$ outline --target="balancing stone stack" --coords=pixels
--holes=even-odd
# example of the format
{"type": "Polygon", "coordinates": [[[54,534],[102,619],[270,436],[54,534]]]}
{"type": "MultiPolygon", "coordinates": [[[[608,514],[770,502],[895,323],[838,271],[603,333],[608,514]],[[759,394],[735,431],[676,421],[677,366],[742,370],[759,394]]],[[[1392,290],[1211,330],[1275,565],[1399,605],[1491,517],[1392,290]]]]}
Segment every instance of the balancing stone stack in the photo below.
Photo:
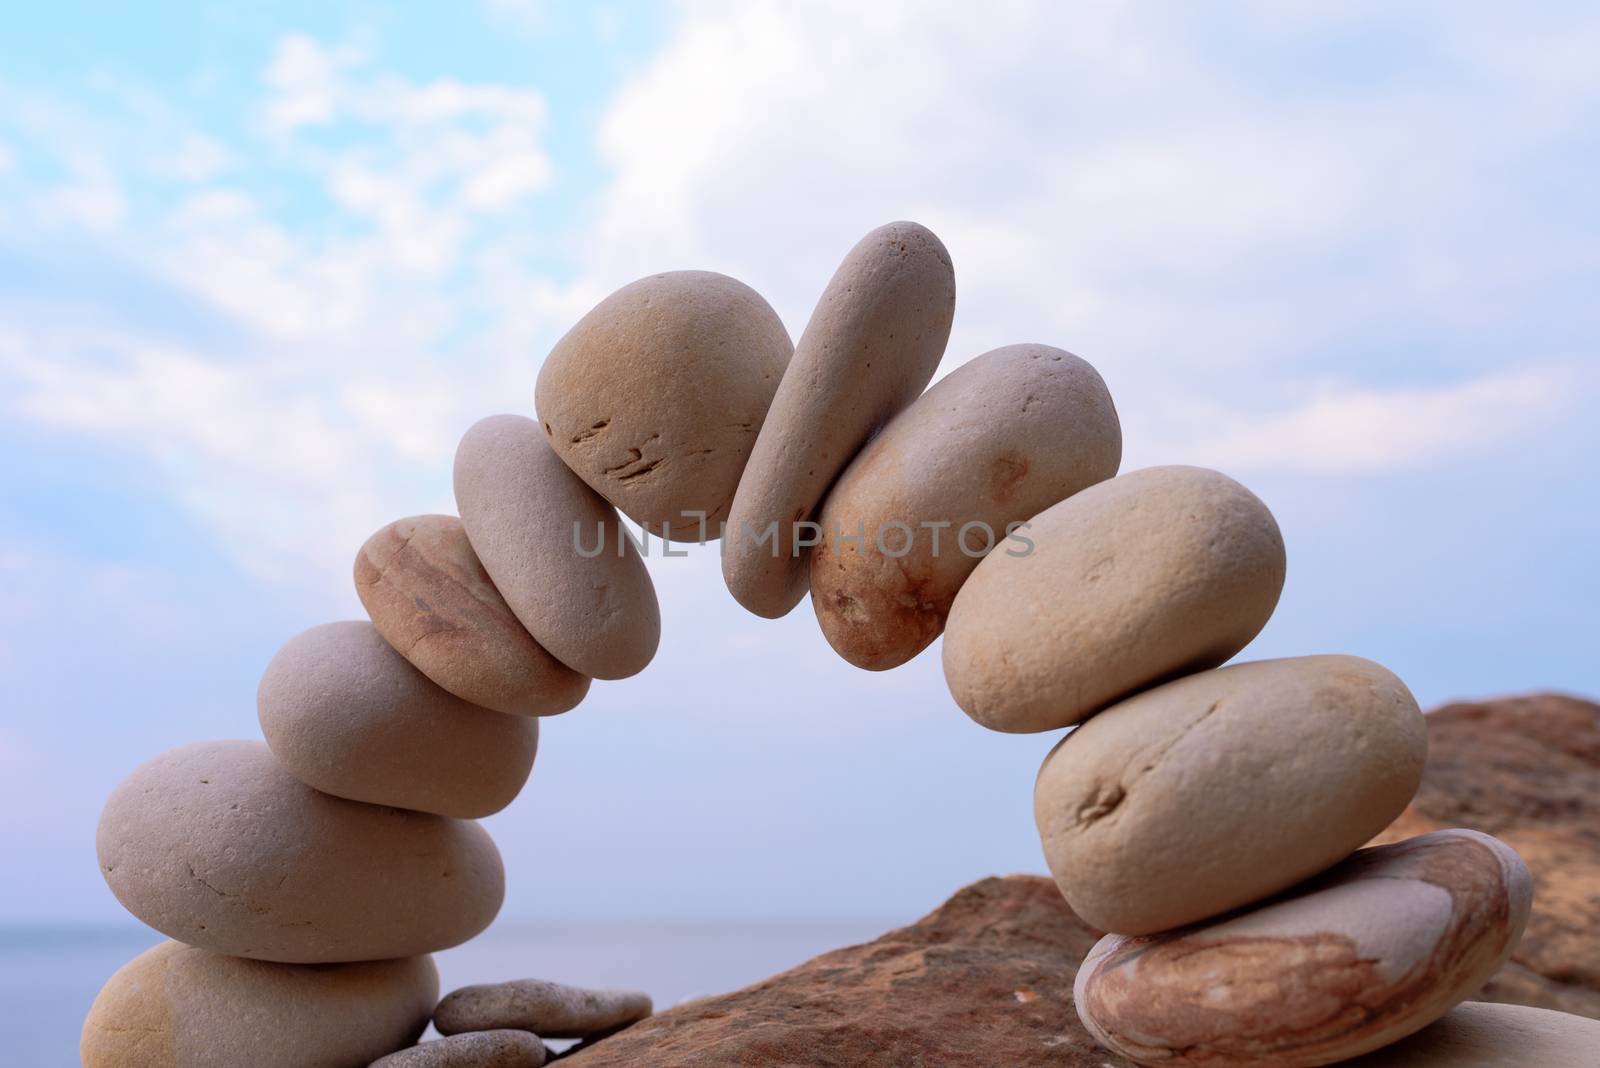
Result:
{"type": "MultiPolygon", "coordinates": [[[[1047,757],[1036,784],[1035,817],[1056,883],[1082,917],[1108,932],[1078,974],[1077,1013],[1100,1042],[1140,1064],[1314,1066],[1360,1055],[1415,1032],[1471,993],[1512,951],[1529,911],[1529,875],[1508,847],[1471,831],[1443,831],[1384,848],[1359,849],[1405,807],[1419,784],[1427,737],[1414,699],[1388,670],[1352,656],[1314,656],[1223,666],[1267,624],[1285,580],[1284,543],[1266,506],[1231,478],[1195,467],[1158,467],[1120,475],[1121,428],[1106,384],[1085,360],[1045,344],[1015,344],[980,355],[925,392],[949,341],[956,289],[949,253],[925,227],[894,222],[863,237],[829,281],[797,346],[758,293],[726,276],[685,270],[643,278],[605,299],[556,344],[537,377],[536,419],[500,414],[471,427],[455,455],[456,517],[402,518],[374,534],[357,556],[354,581],[371,621],[324,624],[289,641],[267,667],[257,697],[265,745],[241,740],[190,745],[147,762],[112,794],[98,830],[101,870],[131,913],[171,938],[112,977],[85,1022],[82,1059],[88,1068],[357,1068],[411,1046],[435,1011],[439,983],[429,955],[483,931],[504,897],[501,858],[475,820],[507,806],[532,772],[540,718],[576,707],[591,683],[641,672],[659,644],[659,608],[642,556],[616,514],[667,540],[723,538],[723,577],[737,601],[761,617],[782,617],[809,594],[825,639],[849,662],[875,671],[902,665],[944,633],[943,666],[954,699],[977,723],[1007,733],[1073,729],[1047,757]]],[[[449,1037],[383,1063],[540,1065],[546,1052],[519,1014],[477,1009],[529,996],[514,984],[465,990],[439,1005],[435,1021],[449,1037]]]]}
{"type": "MultiPolygon", "coordinates": [[[[508,806],[530,776],[542,717],[577,706],[594,677],[620,678],[644,668],[659,641],[659,615],[652,586],[636,550],[584,560],[567,550],[574,521],[616,524],[615,512],[556,458],[534,422],[509,415],[475,425],[458,452],[456,476],[461,517],[423,516],[400,520],[375,533],[356,556],[355,587],[371,619],[318,625],[288,642],[269,663],[258,688],[258,714],[265,741],[200,742],[157,757],[136,771],[115,791],[102,816],[97,847],[105,879],[128,911],[171,938],[113,975],[90,1011],[80,1048],[86,1068],[359,1068],[414,1044],[439,1003],[438,976],[429,954],[465,942],[490,924],[504,897],[504,875],[496,846],[474,821],[508,806]]],[[[426,1046],[422,1063],[446,1063],[463,1050],[478,1063],[537,1066],[548,1052],[536,1036],[523,1032],[466,1034],[426,1046]]]]}

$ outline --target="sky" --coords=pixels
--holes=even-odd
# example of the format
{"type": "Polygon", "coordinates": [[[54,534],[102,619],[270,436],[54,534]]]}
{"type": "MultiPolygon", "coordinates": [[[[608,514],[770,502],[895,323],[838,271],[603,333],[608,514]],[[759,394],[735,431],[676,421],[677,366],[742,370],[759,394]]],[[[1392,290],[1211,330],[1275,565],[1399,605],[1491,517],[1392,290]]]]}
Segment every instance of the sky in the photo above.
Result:
{"type": "MultiPolygon", "coordinates": [[[[1216,466],[1254,489],[1279,517],[1290,571],[1277,615],[1242,658],[1340,652],[1380,660],[1429,704],[1531,690],[1600,691],[1595,632],[1600,300],[1600,18],[1589,5],[1164,3],[815,3],[573,4],[496,0],[459,5],[66,3],[18,7],[0,38],[0,835],[0,924],[127,923],[95,869],[93,825],[114,784],[146,758],[191,740],[256,736],[255,682],[279,644],[310,625],[361,615],[349,574],[360,543],[395,517],[453,510],[449,472],[456,439],[484,414],[531,411],[539,362],[565,328],[610,291],[649,272],[693,268],[727,272],[764,293],[795,337],[843,253],[871,227],[909,217],[940,233],[955,262],[959,302],[943,373],[987,349],[1028,340],[1065,347],[1096,364],[1117,400],[1128,470],[1162,462],[1216,466]]],[[[649,562],[663,608],[662,648],[640,677],[596,684],[580,708],[545,723],[534,779],[513,807],[486,822],[507,860],[509,918],[879,918],[902,923],[988,873],[1044,870],[1030,811],[1033,774],[1056,737],[991,735],[962,715],[944,689],[937,645],[893,673],[862,673],[831,654],[807,604],[777,623],[745,614],[726,594],[713,548],[649,562]]]]}

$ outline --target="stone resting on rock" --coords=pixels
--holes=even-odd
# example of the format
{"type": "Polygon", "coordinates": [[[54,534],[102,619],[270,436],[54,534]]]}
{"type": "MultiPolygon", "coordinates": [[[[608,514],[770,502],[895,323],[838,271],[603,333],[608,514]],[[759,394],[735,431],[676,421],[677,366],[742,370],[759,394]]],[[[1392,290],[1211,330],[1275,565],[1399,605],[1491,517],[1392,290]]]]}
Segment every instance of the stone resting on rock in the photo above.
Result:
{"type": "MultiPolygon", "coordinates": [[[[171,938],[114,974],[91,1008],[80,1043],[85,1068],[334,1068],[543,1064],[546,1036],[599,1040],[651,1013],[648,997],[523,980],[439,994],[430,955],[485,930],[505,895],[500,854],[476,821],[509,805],[533,770],[540,717],[573,709],[592,683],[642,672],[660,643],[660,612],[647,568],[618,511],[660,537],[721,539],[723,577],[733,598],[759,617],[782,617],[809,594],[824,637],[850,663],[877,671],[903,664],[943,634],[942,665],[955,703],[983,727],[1019,733],[1071,730],[1047,754],[1035,785],[1035,821],[1058,889],[1075,911],[1106,932],[1077,976],[1076,1011],[1090,1034],[1133,1064],[1310,1067],[1366,1054],[1421,1030],[1472,993],[1514,948],[1530,909],[1528,873],[1510,847],[1478,833],[1448,831],[1356,852],[1410,803],[1422,773],[1427,733],[1410,691],[1388,670],[1357,657],[1318,655],[1223,666],[1265,627],[1285,583],[1285,545],[1270,511],[1248,489],[1216,471],[1172,465],[1120,474],[1121,427],[1105,382],[1085,360],[1047,344],[1014,344],[982,354],[925,392],[948,345],[956,291],[951,255],[926,227],[896,221],[861,238],[828,282],[797,345],[756,291],[722,274],[681,270],[638,280],[605,299],[558,342],[538,375],[534,417],[495,414],[468,429],[454,457],[455,516],[411,516],[384,525],[357,552],[353,580],[370,621],[329,623],[291,639],[266,668],[256,699],[265,741],[201,741],[147,761],[111,795],[96,847],[107,884],[130,913],[171,938]],[[444,1038],[413,1046],[431,1016],[444,1038]]],[[[1461,1017],[1454,1033],[1480,1035],[1503,1025],[1481,1014],[1461,1017]]]]}

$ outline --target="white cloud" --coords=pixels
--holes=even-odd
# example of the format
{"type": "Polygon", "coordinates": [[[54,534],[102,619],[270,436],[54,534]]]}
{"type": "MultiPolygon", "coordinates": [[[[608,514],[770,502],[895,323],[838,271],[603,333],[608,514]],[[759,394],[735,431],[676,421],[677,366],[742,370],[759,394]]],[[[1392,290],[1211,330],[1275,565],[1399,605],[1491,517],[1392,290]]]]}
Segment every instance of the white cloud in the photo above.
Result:
{"type": "MultiPolygon", "coordinates": [[[[11,315],[3,361],[13,414],[143,450],[165,467],[176,493],[259,573],[344,574],[348,547],[393,515],[449,506],[447,470],[455,435],[482,413],[529,409],[539,353],[605,292],[650,271],[692,266],[730,271],[762,289],[797,335],[829,271],[860,233],[893,217],[918,217],[941,233],[956,259],[960,303],[947,368],[997,344],[1038,339],[1080,351],[1106,374],[1125,420],[1129,458],[1329,472],[1447,463],[1526,423],[1564,418],[1563,394],[1594,389],[1588,378],[1555,385],[1545,349],[1488,352],[1473,339],[1529,317],[1542,281],[1591,255],[1581,237],[1553,224],[1497,161],[1562,143],[1595,108],[1596,80],[1570,62],[1549,70],[1522,59],[1552,37],[1550,27],[1492,27],[1484,13],[1416,15],[1412,30],[1462,66],[1453,78],[1321,91],[1287,71],[1251,74],[1218,31],[1118,5],[989,4],[982,18],[910,3],[794,5],[760,1],[686,4],[659,53],[620,87],[598,126],[597,146],[612,175],[569,220],[541,219],[537,199],[558,177],[546,145],[549,103],[528,87],[397,77],[369,52],[300,35],[283,37],[263,75],[257,141],[222,142],[182,125],[159,100],[143,106],[173,154],[166,168],[101,152],[101,131],[36,98],[19,111],[61,159],[70,184],[39,194],[64,226],[118,236],[117,251],[242,331],[221,350],[150,331],[113,304],[11,315]],[[1428,363],[1408,372],[1328,355],[1406,334],[1414,322],[1429,332],[1428,363]],[[132,218],[124,185],[149,171],[175,184],[166,215],[132,218]],[[307,213],[272,182],[278,170],[317,201],[307,213]],[[576,259],[559,278],[534,265],[576,259]]],[[[1380,7],[1323,17],[1245,3],[1228,18],[1285,52],[1315,55],[1329,34],[1385,17],[1380,7]]]]}
{"type": "Polygon", "coordinates": [[[1191,461],[1233,470],[1320,473],[1357,473],[1426,467],[1439,461],[1479,454],[1502,447],[1568,415],[1585,383],[1567,367],[1534,367],[1432,388],[1373,388],[1320,382],[1311,389],[1311,398],[1286,410],[1263,413],[1232,411],[1204,403],[1167,411],[1170,422],[1187,424],[1188,432],[1178,439],[1191,454],[1191,461]]]}

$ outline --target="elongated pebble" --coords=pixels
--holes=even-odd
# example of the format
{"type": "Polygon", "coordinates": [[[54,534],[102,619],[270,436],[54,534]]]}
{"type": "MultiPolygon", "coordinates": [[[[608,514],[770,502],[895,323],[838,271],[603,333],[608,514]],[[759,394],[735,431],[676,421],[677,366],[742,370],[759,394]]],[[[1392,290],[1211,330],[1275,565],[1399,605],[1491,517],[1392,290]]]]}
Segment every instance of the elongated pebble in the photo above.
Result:
{"type": "Polygon", "coordinates": [[[524,979],[505,982],[468,986],[448,994],[435,1009],[434,1025],[441,1034],[509,1028],[534,1032],[546,1038],[582,1038],[615,1030],[651,1015],[652,1003],[647,994],[634,991],[579,988],[537,979],[524,979]]]}
{"type": "Polygon", "coordinates": [[[417,956],[461,944],[487,927],[499,909],[504,894],[504,871],[493,841],[477,823],[341,799],[312,789],[283,770],[263,743],[247,741],[212,741],[187,745],[146,762],[119,785],[104,807],[96,836],[101,873],[121,904],[138,919],[177,941],[229,955],[290,963],[327,963],[417,956]]]}
{"type": "Polygon", "coordinates": [[[1277,602],[1285,577],[1284,545],[1275,521],[1261,501],[1232,479],[1207,469],[1176,466],[1142,469],[1096,484],[1038,514],[1020,534],[1028,543],[989,553],[962,586],[949,613],[943,647],[944,676],[956,701],[975,721],[994,730],[1023,733],[1057,729],[1077,723],[1118,699],[1175,676],[1220,665],[1244,647],[1265,625],[1277,602]]]}
{"type": "Polygon", "coordinates": [[[469,1032],[430,1041],[396,1052],[373,1063],[369,1068],[539,1068],[546,1063],[548,1051],[539,1037],[526,1031],[501,1029],[478,1032],[469,1032]]]}
{"type": "Polygon", "coordinates": [[[589,689],[589,679],[561,663],[536,642],[511,611],[473,551],[460,520],[452,516],[428,515],[396,520],[373,535],[358,552],[353,573],[357,592],[373,623],[385,640],[414,666],[442,688],[471,703],[510,715],[552,715],[577,706],[589,689]]]}
{"type": "Polygon", "coordinates": [[[1088,486],[1115,475],[1121,456],[1121,431],[1109,391],[1095,369],[1074,354],[1044,345],[1022,343],[983,353],[941,380],[903,411],[855,457],[828,495],[819,518],[822,540],[809,558],[812,604],[827,641],[843,658],[860,667],[882,671],[906,662],[939,636],[959,587],[986,553],[1005,542],[1008,528],[1088,486]]]}
{"type": "Polygon", "coordinates": [[[1074,997],[1080,1019],[1101,1044],[1141,1065],[1302,1068],[1327,1065],[1386,1046],[1429,1025],[1478,989],[1508,958],[1522,934],[1531,903],[1531,877],[1515,851],[1485,834],[1450,829],[1359,852],[1328,872],[1259,907],[1218,920],[1148,937],[1106,936],[1092,949],[1078,972],[1074,997]]]}
{"type": "Polygon", "coordinates": [[[454,486],[458,509],[473,550],[519,621],[542,647],[575,671],[593,678],[620,679],[640,672],[652,658],[660,640],[660,617],[655,592],[639,551],[624,532],[614,508],[575,475],[552,450],[540,425],[519,415],[497,415],[477,422],[462,438],[455,457],[454,486]]]}
{"type": "Polygon", "coordinates": [[[368,621],[343,621],[312,628],[287,642],[271,660],[258,686],[258,717],[265,739],[282,766],[302,782],[336,797],[463,818],[481,818],[505,808],[525,785],[534,763],[539,737],[538,719],[507,715],[473,705],[437,686],[390,647],[368,621]]]}
{"type": "Polygon", "coordinates": [[[816,544],[811,530],[797,525],[814,520],[827,489],[869,438],[916,398],[932,378],[947,343],[954,310],[955,286],[950,256],[934,233],[912,222],[894,222],[872,231],[852,248],[826,287],[795,349],[743,473],[729,515],[722,560],[724,578],[735,599],[749,611],[768,618],[782,617],[804,598],[808,585],[807,544],[816,544]]]}
{"type": "Polygon", "coordinates": [[[1035,786],[1035,816],[1050,869],[1073,911],[1098,929],[1136,936],[1191,923],[1274,894],[1331,866],[1370,840],[1402,812],[1419,786],[1428,747],[1425,721],[1410,691],[1392,673],[1370,661],[1348,656],[1311,656],[1244,663],[1184,677],[1111,706],[1069,733],[1044,761],[1035,786]]]}

